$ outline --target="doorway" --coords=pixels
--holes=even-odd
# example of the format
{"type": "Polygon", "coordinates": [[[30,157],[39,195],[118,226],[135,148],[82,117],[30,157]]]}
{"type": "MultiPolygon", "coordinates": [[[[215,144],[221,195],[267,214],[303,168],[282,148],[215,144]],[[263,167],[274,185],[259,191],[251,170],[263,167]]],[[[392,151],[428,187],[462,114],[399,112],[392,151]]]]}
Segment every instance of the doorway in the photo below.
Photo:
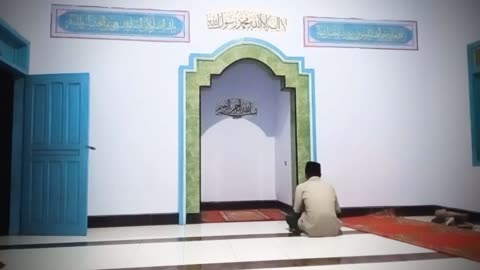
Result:
{"type": "Polygon", "coordinates": [[[10,201],[11,179],[11,168],[12,146],[12,136],[13,114],[14,75],[10,72],[0,69],[0,161],[0,235],[8,235],[9,231],[10,213],[10,201]]]}

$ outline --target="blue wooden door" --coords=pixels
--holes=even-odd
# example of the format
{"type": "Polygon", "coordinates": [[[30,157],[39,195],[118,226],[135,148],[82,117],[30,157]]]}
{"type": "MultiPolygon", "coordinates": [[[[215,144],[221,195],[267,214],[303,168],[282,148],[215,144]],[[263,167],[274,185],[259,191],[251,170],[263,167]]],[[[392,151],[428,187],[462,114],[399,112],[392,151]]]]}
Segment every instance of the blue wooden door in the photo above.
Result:
{"type": "Polygon", "coordinates": [[[87,230],[87,177],[88,143],[89,80],[89,74],[56,74],[52,75],[33,75],[26,78],[25,91],[24,146],[22,175],[21,210],[20,230],[21,234],[51,235],[85,235],[87,230]]]}

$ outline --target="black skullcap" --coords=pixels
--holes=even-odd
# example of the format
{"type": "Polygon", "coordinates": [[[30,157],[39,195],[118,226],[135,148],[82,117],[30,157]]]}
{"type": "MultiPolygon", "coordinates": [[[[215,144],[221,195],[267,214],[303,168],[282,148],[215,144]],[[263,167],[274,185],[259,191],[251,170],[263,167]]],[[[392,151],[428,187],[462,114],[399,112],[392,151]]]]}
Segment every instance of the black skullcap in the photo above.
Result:
{"type": "Polygon", "coordinates": [[[312,161],[308,161],[306,164],[305,171],[305,175],[308,177],[317,176],[321,176],[321,167],[320,163],[312,161]]]}

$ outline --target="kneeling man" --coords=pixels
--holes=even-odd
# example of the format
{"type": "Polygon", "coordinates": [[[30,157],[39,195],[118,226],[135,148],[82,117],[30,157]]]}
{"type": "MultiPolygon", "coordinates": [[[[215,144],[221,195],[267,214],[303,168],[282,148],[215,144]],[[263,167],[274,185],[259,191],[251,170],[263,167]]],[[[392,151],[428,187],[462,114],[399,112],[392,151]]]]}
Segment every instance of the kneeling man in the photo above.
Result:
{"type": "Polygon", "coordinates": [[[294,201],[294,214],[287,216],[287,222],[292,232],[297,233],[303,232],[312,237],[331,236],[342,234],[340,229],[342,225],[341,221],[337,218],[337,214],[340,213],[340,209],[335,190],[330,184],[321,179],[321,164],[312,161],[306,163],[305,172],[307,181],[297,186],[294,201]]]}

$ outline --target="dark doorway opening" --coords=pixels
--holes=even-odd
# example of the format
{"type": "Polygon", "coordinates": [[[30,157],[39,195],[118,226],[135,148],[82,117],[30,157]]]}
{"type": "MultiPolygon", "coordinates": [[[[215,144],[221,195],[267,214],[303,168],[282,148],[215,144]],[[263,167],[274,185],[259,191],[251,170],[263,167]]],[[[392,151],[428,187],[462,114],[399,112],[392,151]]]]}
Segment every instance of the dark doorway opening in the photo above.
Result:
{"type": "Polygon", "coordinates": [[[10,199],[11,177],[11,165],[12,143],[13,108],[14,78],[13,74],[0,68],[0,235],[7,235],[9,232],[10,210],[10,199]]]}

